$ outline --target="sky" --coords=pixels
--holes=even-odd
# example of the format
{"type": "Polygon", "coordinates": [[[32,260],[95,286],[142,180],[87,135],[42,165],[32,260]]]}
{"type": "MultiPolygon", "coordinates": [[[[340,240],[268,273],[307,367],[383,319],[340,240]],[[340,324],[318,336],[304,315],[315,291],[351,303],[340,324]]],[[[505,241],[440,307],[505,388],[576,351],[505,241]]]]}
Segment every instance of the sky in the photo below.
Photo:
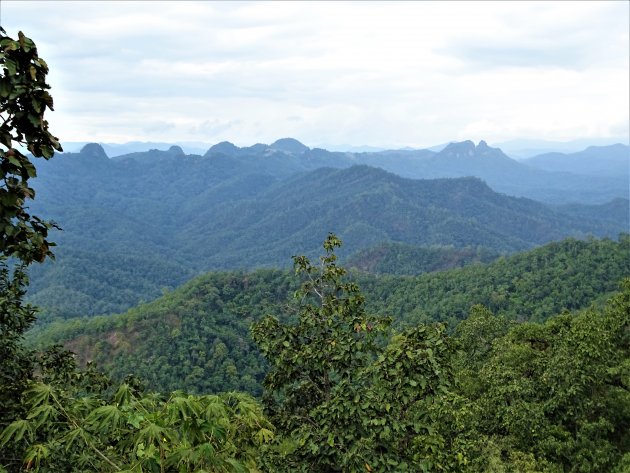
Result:
{"type": "Polygon", "coordinates": [[[51,131],[64,142],[89,141],[116,143],[140,141],[217,143],[226,140],[241,146],[272,142],[281,137],[293,137],[310,146],[351,144],[381,147],[422,147],[469,139],[493,143],[524,138],[557,141],[627,137],[629,128],[630,3],[625,1],[573,2],[211,2],[49,1],[1,0],[0,23],[12,38],[21,30],[36,42],[40,56],[48,62],[55,110],[47,116],[51,131]]]}

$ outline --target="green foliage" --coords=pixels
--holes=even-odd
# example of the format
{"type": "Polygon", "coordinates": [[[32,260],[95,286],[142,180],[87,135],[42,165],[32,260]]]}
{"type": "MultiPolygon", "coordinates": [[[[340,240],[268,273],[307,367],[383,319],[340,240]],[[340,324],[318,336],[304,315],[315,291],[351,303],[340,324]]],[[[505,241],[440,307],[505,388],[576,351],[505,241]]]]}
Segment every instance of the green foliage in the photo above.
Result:
{"type": "Polygon", "coordinates": [[[349,268],[376,274],[407,275],[418,275],[423,273],[441,271],[475,264],[492,262],[500,256],[496,253],[484,248],[459,248],[444,246],[439,246],[427,248],[401,244],[389,243],[380,245],[360,251],[352,255],[343,262],[349,268]]]}
{"type": "MultiPolygon", "coordinates": [[[[620,293],[614,296],[601,311],[592,308],[575,315],[564,314],[551,318],[543,324],[527,323],[515,325],[508,331],[505,322],[481,310],[457,327],[463,350],[457,360],[460,402],[453,417],[467,418],[462,434],[467,438],[468,457],[474,459],[475,471],[488,471],[494,468],[514,469],[516,460],[529,462],[531,471],[589,472],[623,470],[622,466],[630,449],[630,337],[630,280],[625,280],[620,293]],[[493,453],[483,451],[492,445],[493,453]],[[477,330],[482,335],[475,339],[474,334],[477,330]]],[[[442,422],[441,427],[446,428],[450,422],[442,422]]]]}
{"type": "Polygon", "coordinates": [[[197,274],[185,264],[173,259],[166,260],[155,254],[135,253],[127,250],[107,251],[96,253],[84,252],[65,245],[55,250],[55,262],[31,267],[29,271],[30,280],[28,301],[39,306],[47,306],[38,316],[38,324],[46,323],[52,320],[100,314],[110,314],[123,312],[143,301],[155,300],[165,292],[183,284],[197,274]]]}
{"type": "Polygon", "coordinates": [[[277,270],[260,270],[252,273],[237,272],[211,273],[204,275],[155,301],[138,307],[120,315],[75,319],[41,328],[37,327],[30,333],[36,347],[42,347],[54,343],[63,343],[76,353],[80,364],[93,360],[115,378],[121,380],[132,372],[142,378],[149,388],[165,392],[179,389],[199,393],[241,390],[259,396],[266,367],[263,359],[249,337],[249,326],[270,311],[282,313],[290,310],[286,296],[297,289],[297,284],[288,272],[277,270]]]}
{"type": "Polygon", "coordinates": [[[376,349],[376,337],[388,325],[388,321],[366,316],[364,309],[364,299],[355,283],[341,283],[341,277],[346,271],[336,265],[336,256],[333,251],[340,241],[331,235],[325,242],[326,255],[320,258],[320,267],[313,266],[306,256],[295,257],[296,272],[307,277],[302,287],[296,294],[300,304],[297,324],[285,324],[275,317],[266,317],[252,328],[252,337],[271,364],[263,386],[273,395],[266,398],[272,417],[278,426],[286,430],[291,430],[303,424],[303,416],[294,411],[306,412],[330,397],[334,386],[355,376],[357,371],[367,365],[376,349]],[[273,397],[278,397],[283,400],[280,404],[274,406],[273,397]]]}
{"type": "Polygon", "coordinates": [[[33,199],[35,194],[28,181],[36,176],[36,171],[32,162],[15,145],[21,145],[27,147],[34,157],[52,158],[55,150],[62,151],[57,139],[48,131],[48,123],[44,118],[45,110],[53,108],[53,100],[47,90],[51,87],[46,83],[48,67],[45,61],[38,56],[35,44],[20,31],[16,40],[6,36],[6,32],[0,28],[0,66],[3,72],[0,81],[0,154],[0,255],[14,256],[28,264],[33,261],[43,261],[50,253],[51,243],[46,240],[48,231],[55,226],[27,213],[25,203],[29,199],[33,199]]]}
{"type": "MultiPolygon", "coordinates": [[[[27,201],[34,199],[35,193],[28,181],[36,176],[36,170],[32,162],[18,148],[24,146],[36,157],[51,158],[55,150],[62,151],[57,139],[48,132],[48,124],[44,117],[46,109],[52,110],[53,103],[46,80],[48,68],[44,60],[39,58],[34,42],[19,31],[17,40],[10,38],[0,27],[0,67],[2,71],[0,78],[0,327],[0,429],[22,412],[19,397],[33,373],[33,355],[21,345],[22,336],[35,320],[35,308],[23,302],[28,281],[25,268],[34,261],[40,262],[51,256],[50,247],[54,245],[47,240],[49,230],[56,226],[27,212],[27,201]]],[[[24,434],[23,427],[16,427],[16,435],[24,434]]],[[[6,452],[0,446],[0,457],[6,452]]]]}
{"type": "MultiPolygon", "coordinates": [[[[542,323],[516,321],[477,305],[471,308],[469,317],[456,327],[454,338],[447,335],[444,324],[418,325],[397,333],[390,331],[390,320],[371,315],[358,286],[337,263],[335,252],[341,241],[331,234],[324,244],[326,252],[315,265],[306,256],[294,257],[296,270],[303,280],[292,304],[282,305],[283,296],[297,288],[283,271],[211,274],[167,297],[168,305],[158,301],[150,304],[171,327],[172,338],[166,339],[176,354],[179,335],[205,331],[198,323],[213,310],[226,316],[213,329],[240,315],[243,306],[254,307],[257,315],[277,309],[280,317],[267,316],[252,326],[252,335],[269,363],[262,406],[248,395],[235,393],[191,395],[179,390],[167,395],[144,393],[132,377],[114,389],[110,380],[94,370],[76,371],[68,353],[54,347],[36,360],[38,377],[29,383],[21,402],[22,411],[0,432],[0,445],[12,455],[0,456],[4,468],[13,471],[139,471],[400,472],[623,472],[628,465],[630,413],[630,279],[603,309],[595,306],[576,314],[562,313],[542,323]],[[178,318],[188,311],[195,314],[189,321],[178,318]]],[[[596,261],[595,268],[618,255],[622,242],[568,242],[551,246],[564,262],[566,249],[578,261],[596,261]],[[602,248],[615,250],[602,261],[594,257],[602,248]],[[579,257],[587,247],[589,258],[579,257]]],[[[154,329],[155,321],[138,309],[131,320],[112,317],[120,337],[131,336],[141,322],[154,329]]],[[[528,261],[536,261],[546,252],[536,249],[528,261]]],[[[216,344],[214,352],[228,353],[227,345],[216,344]]]]}
{"type": "Polygon", "coordinates": [[[428,327],[421,326],[396,336],[384,347],[381,342],[388,334],[389,320],[369,316],[364,309],[364,299],[355,283],[342,281],[346,271],[337,266],[334,250],[342,242],[331,234],[323,245],[327,253],[320,258],[320,265],[314,265],[304,256],[294,258],[297,273],[304,275],[305,281],[296,296],[301,302],[296,319],[283,324],[277,317],[269,316],[253,326],[252,336],[271,365],[264,382],[265,392],[263,400],[270,420],[278,430],[278,442],[264,450],[263,460],[270,471],[419,471],[433,468],[438,447],[433,422],[425,408],[446,391],[451,382],[449,363],[451,348],[442,326],[428,327]]]}
{"type": "MultiPolygon", "coordinates": [[[[94,361],[118,380],[133,372],[145,380],[150,388],[162,391],[182,389],[198,393],[240,389],[259,396],[266,364],[248,335],[250,325],[270,313],[278,314],[282,321],[296,311],[297,301],[290,297],[300,286],[289,272],[277,270],[259,270],[252,272],[208,273],[150,303],[139,306],[124,314],[105,317],[82,318],[33,329],[28,340],[37,347],[60,343],[77,353],[79,362],[94,361]]],[[[366,296],[366,311],[376,315],[392,314],[394,328],[414,327],[421,323],[448,321],[450,330],[467,317],[475,304],[482,304],[502,319],[517,320],[543,320],[566,309],[575,310],[587,307],[593,303],[603,303],[608,295],[614,292],[620,279],[630,274],[630,239],[623,237],[618,242],[607,240],[576,241],[570,239],[499,260],[493,263],[414,277],[384,276],[350,273],[349,279],[360,284],[366,296]]]]}
{"type": "Polygon", "coordinates": [[[566,310],[577,310],[595,302],[603,303],[607,297],[615,291],[621,278],[630,276],[630,235],[620,235],[618,243],[608,239],[583,241],[571,239],[551,243],[536,249],[500,259],[489,265],[475,265],[449,271],[410,277],[385,276],[362,279],[362,286],[370,298],[372,310],[378,313],[391,313],[394,319],[413,325],[422,322],[447,321],[452,329],[468,315],[473,304],[482,304],[495,314],[519,321],[543,321],[550,316],[566,310]]]}
{"type": "Polygon", "coordinates": [[[6,427],[0,435],[0,446],[11,446],[14,455],[22,451],[22,459],[11,465],[17,471],[21,462],[24,469],[42,472],[75,471],[130,472],[178,472],[201,471],[224,472],[255,472],[259,446],[274,438],[273,428],[264,417],[259,403],[248,395],[237,393],[193,396],[182,392],[174,392],[167,396],[140,392],[137,383],[131,378],[114,389],[110,387],[110,382],[93,370],[67,372],[59,379],[59,373],[51,373],[44,369],[39,380],[31,382],[24,396],[25,416],[14,421],[6,427]]]}
{"type": "Polygon", "coordinates": [[[23,334],[31,325],[35,319],[35,309],[28,304],[24,304],[23,299],[28,281],[23,264],[11,269],[4,258],[0,258],[0,418],[0,429],[20,411],[19,397],[32,373],[33,365],[33,357],[31,352],[23,347],[21,343],[23,334]]]}

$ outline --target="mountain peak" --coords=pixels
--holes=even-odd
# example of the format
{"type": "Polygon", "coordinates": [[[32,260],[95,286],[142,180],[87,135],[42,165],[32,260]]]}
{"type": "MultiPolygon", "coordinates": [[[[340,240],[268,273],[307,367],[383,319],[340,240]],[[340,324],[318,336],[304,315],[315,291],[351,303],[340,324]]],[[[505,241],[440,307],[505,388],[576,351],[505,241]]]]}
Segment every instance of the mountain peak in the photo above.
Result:
{"type": "Polygon", "coordinates": [[[495,148],[491,147],[483,140],[481,140],[475,149],[475,154],[478,155],[487,155],[491,154],[496,153],[503,155],[505,154],[498,148],[495,148]]]}
{"type": "Polygon", "coordinates": [[[172,145],[168,150],[168,152],[174,156],[182,156],[185,154],[183,150],[180,146],[176,145],[172,145]]]}
{"type": "Polygon", "coordinates": [[[291,153],[295,153],[299,154],[310,150],[309,148],[297,140],[293,138],[283,138],[276,141],[270,145],[270,148],[291,153]]]}
{"type": "Polygon", "coordinates": [[[465,140],[467,141],[449,143],[439,154],[440,155],[451,158],[470,158],[498,153],[504,155],[499,148],[493,148],[489,146],[486,141],[481,140],[477,146],[471,140],[465,140]]]}
{"type": "Polygon", "coordinates": [[[220,153],[228,155],[233,155],[241,149],[229,141],[223,141],[216,144],[209,148],[206,154],[206,156],[211,154],[220,153]]]}
{"type": "Polygon", "coordinates": [[[100,144],[96,143],[88,143],[81,149],[80,154],[90,158],[103,159],[101,158],[109,159],[103,148],[100,144]]]}
{"type": "Polygon", "coordinates": [[[474,156],[475,152],[475,144],[469,140],[465,140],[467,141],[449,143],[439,154],[441,154],[450,157],[464,157],[468,156],[470,157],[474,156]]]}

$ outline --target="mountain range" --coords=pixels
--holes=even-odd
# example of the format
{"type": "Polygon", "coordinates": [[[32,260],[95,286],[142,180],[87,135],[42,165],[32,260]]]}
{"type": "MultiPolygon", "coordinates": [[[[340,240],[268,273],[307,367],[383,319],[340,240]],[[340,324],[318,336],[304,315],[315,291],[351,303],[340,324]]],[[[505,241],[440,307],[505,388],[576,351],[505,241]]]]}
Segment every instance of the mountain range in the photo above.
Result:
{"type": "MultiPolygon", "coordinates": [[[[31,300],[45,307],[48,313],[63,316],[119,312],[141,301],[156,298],[164,288],[174,288],[193,276],[212,269],[225,269],[288,266],[294,254],[314,255],[327,232],[336,232],[346,243],[342,256],[388,242],[421,247],[447,245],[457,248],[478,247],[494,252],[512,253],[569,236],[583,238],[589,235],[614,237],[628,228],[627,176],[596,176],[551,172],[518,163],[483,142],[475,146],[472,142],[452,143],[439,152],[427,150],[403,150],[368,153],[344,153],[310,148],[288,137],[272,143],[240,148],[226,141],[213,146],[203,155],[188,155],[178,146],[109,158],[100,144],[88,144],[78,153],[63,153],[38,164],[37,196],[31,208],[35,213],[57,221],[64,230],[52,237],[58,244],[57,261],[32,269],[31,300]],[[509,195],[502,187],[515,187],[539,195],[564,195],[562,206],[509,195]],[[583,203],[570,199],[572,187],[583,203]]],[[[575,159],[597,159],[588,153],[575,159]]],[[[606,154],[607,147],[595,151],[606,154]]]]}
{"type": "Polygon", "coordinates": [[[515,139],[494,143],[495,146],[500,148],[511,157],[515,159],[527,159],[542,154],[558,152],[568,154],[579,152],[590,147],[603,147],[620,143],[625,144],[630,144],[630,136],[626,135],[617,135],[619,136],[606,138],[580,138],[568,141],[554,141],[538,139],[515,139]]]}
{"type": "MultiPolygon", "coordinates": [[[[628,144],[630,141],[628,136],[619,136],[608,138],[586,138],[567,141],[555,141],[536,139],[515,139],[507,141],[493,142],[493,146],[500,148],[511,158],[519,160],[530,158],[537,155],[548,153],[574,153],[593,146],[601,147],[621,143],[628,144]]],[[[174,144],[183,148],[187,153],[203,155],[212,144],[198,141],[179,141],[174,143],[138,141],[119,143],[99,142],[109,157],[114,157],[132,153],[146,151],[150,149],[166,150],[174,144]]],[[[321,143],[311,147],[334,151],[355,153],[384,151],[394,149],[412,150],[423,149],[439,152],[451,142],[447,142],[424,147],[391,147],[363,145],[321,143]]],[[[88,142],[75,142],[63,141],[63,148],[68,152],[79,152],[88,142]]]]}
{"type": "MultiPolygon", "coordinates": [[[[583,151],[571,153],[544,153],[518,161],[507,156],[501,149],[488,146],[483,140],[476,147],[472,141],[454,142],[429,149],[406,149],[365,152],[340,152],[308,147],[293,138],[283,138],[269,145],[259,143],[249,147],[239,147],[229,142],[221,142],[210,147],[203,155],[209,157],[222,155],[234,158],[250,158],[248,165],[254,165],[251,158],[258,157],[268,158],[281,154],[285,161],[281,166],[277,159],[264,165],[276,175],[283,169],[288,172],[313,169],[321,166],[346,167],[356,164],[366,164],[384,169],[402,176],[417,179],[475,176],[487,182],[495,191],[557,204],[570,203],[603,203],[617,197],[628,198],[630,148],[623,144],[589,147],[583,151]]],[[[164,143],[134,143],[123,145],[108,144],[103,150],[116,159],[153,160],[174,154],[185,154],[181,147],[164,143]],[[159,149],[147,150],[148,145],[156,145],[159,149]],[[134,150],[125,154],[122,150],[134,150]]],[[[201,143],[194,143],[193,149],[201,155],[201,143]]]]}
{"type": "Polygon", "coordinates": [[[541,154],[525,160],[524,163],[536,168],[553,172],[565,172],[568,168],[574,173],[594,176],[609,177],[627,176],[630,171],[628,155],[629,151],[629,147],[621,144],[611,145],[612,146],[601,147],[593,146],[579,152],[569,154],[557,152],[541,154]]]}

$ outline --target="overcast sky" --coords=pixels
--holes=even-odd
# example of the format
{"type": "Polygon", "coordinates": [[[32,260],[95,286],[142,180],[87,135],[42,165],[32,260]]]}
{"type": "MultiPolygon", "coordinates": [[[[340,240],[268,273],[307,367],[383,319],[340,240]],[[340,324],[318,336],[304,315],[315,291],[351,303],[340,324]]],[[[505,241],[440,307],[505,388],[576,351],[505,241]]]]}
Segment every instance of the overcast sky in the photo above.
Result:
{"type": "Polygon", "coordinates": [[[583,138],[627,136],[629,125],[629,2],[364,2],[104,2],[2,1],[0,22],[11,37],[21,30],[37,43],[40,55],[48,62],[56,111],[48,117],[53,133],[65,141],[198,141],[210,143],[228,140],[242,146],[292,136],[310,146],[341,143],[390,147],[429,146],[453,140],[484,139],[492,143],[523,137],[561,141],[583,138]]]}

